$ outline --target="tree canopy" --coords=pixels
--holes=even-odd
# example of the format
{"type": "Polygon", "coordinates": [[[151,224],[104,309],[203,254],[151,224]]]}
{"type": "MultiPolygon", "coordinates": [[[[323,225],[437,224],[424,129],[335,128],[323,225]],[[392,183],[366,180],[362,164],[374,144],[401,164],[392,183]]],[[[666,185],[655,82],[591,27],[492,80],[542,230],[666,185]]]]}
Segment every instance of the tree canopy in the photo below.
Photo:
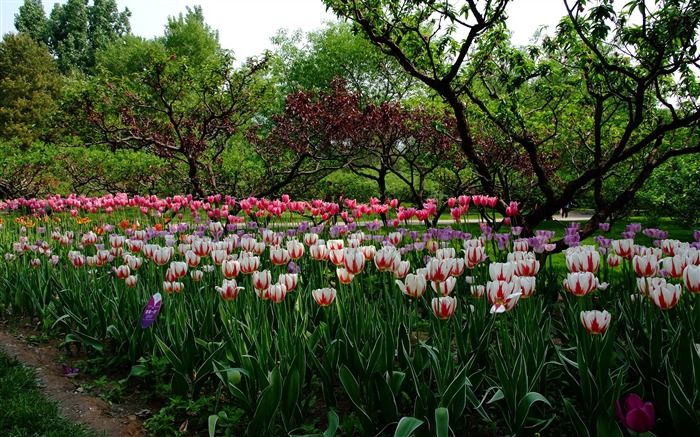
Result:
{"type": "Polygon", "coordinates": [[[478,177],[482,192],[501,197],[500,209],[504,210],[508,199],[475,138],[473,127],[479,118],[493,123],[511,143],[517,146],[533,174],[542,201],[538,208],[525,211],[519,220],[530,229],[578,196],[593,190],[595,214],[581,232],[589,234],[626,205],[658,166],[672,157],[700,151],[694,131],[700,118],[700,108],[696,105],[697,82],[694,72],[697,60],[698,3],[693,1],[658,1],[653,6],[639,0],[615,9],[611,0],[594,2],[564,0],[569,14],[561,22],[555,39],[543,42],[543,48],[521,49],[510,46],[505,25],[507,0],[482,2],[468,1],[455,6],[452,2],[375,0],[324,0],[337,15],[349,20],[377,46],[396,59],[406,71],[436,92],[449,106],[455,117],[463,153],[478,177]],[[567,177],[557,181],[546,169],[546,157],[566,150],[567,177]],[[626,179],[617,178],[617,190],[605,197],[603,187],[608,179],[622,172],[626,179]],[[581,137],[583,123],[590,123],[590,134],[581,137]]]}

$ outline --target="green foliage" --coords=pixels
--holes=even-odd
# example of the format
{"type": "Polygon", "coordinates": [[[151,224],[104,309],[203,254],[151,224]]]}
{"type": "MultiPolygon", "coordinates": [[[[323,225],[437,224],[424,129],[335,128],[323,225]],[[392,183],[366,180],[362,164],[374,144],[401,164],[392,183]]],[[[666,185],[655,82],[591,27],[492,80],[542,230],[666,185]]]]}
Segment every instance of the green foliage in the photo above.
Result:
{"type": "Polygon", "coordinates": [[[178,57],[186,57],[189,68],[198,68],[209,62],[211,58],[222,54],[223,50],[220,45],[218,32],[205,23],[201,6],[196,6],[192,9],[187,6],[187,13],[183,16],[182,12],[178,17],[169,17],[164,36],[160,40],[168,55],[173,54],[178,57]]]}
{"type": "Polygon", "coordinates": [[[88,0],[69,0],[62,4],[56,3],[47,19],[41,1],[26,0],[15,16],[15,26],[20,33],[26,34],[36,41],[47,45],[55,58],[62,73],[73,71],[90,72],[95,64],[95,55],[98,50],[126,35],[130,32],[129,18],[132,13],[127,9],[119,13],[115,0],[94,0],[92,5],[88,5],[88,0]]]}
{"type": "Polygon", "coordinates": [[[341,78],[346,81],[350,90],[361,95],[364,100],[378,102],[403,98],[415,87],[415,83],[401,68],[394,59],[381,52],[379,49],[353,30],[349,23],[326,23],[325,27],[302,35],[300,31],[291,33],[287,30],[280,30],[272,40],[276,47],[273,65],[273,73],[281,85],[280,92],[284,95],[301,90],[331,91],[333,79],[341,78]]]}
{"type": "Polygon", "coordinates": [[[19,7],[19,13],[15,15],[14,26],[19,33],[26,34],[35,41],[39,42],[48,43],[48,35],[47,20],[42,2],[41,0],[24,0],[23,5],[19,7]]]}
{"type": "Polygon", "coordinates": [[[43,194],[47,194],[53,190],[60,190],[59,181],[52,176],[51,170],[54,165],[54,160],[57,155],[57,150],[53,147],[37,144],[24,151],[12,143],[0,142],[0,198],[14,198],[18,196],[34,197],[43,194]]]}
{"type": "Polygon", "coordinates": [[[660,167],[653,175],[639,194],[637,204],[648,216],[657,218],[670,217],[688,229],[692,228],[699,218],[698,209],[700,202],[700,191],[693,189],[700,178],[700,157],[695,155],[676,158],[660,167]]]}
{"type": "Polygon", "coordinates": [[[50,125],[50,117],[56,108],[63,82],[55,63],[45,46],[39,44],[26,35],[21,34],[7,34],[0,43],[0,140],[13,140],[26,150],[38,137],[47,137],[46,131],[50,125]]]}

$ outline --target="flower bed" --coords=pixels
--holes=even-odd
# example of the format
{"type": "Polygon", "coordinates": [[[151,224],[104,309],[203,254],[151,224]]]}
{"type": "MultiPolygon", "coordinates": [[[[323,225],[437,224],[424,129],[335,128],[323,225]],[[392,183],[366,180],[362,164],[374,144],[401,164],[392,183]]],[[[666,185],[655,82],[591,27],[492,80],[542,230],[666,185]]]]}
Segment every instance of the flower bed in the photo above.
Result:
{"type": "MultiPolygon", "coordinates": [[[[259,435],[302,434],[309,426],[348,434],[445,435],[450,428],[456,435],[546,433],[550,434],[613,435],[652,430],[660,435],[700,434],[700,306],[695,295],[700,293],[700,231],[693,243],[670,240],[659,230],[630,226],[620,239],[597,235],[595,246],[578,245],[576,224],[569,227],[564,238],[570,249],[552,255],[551,231],[520,239],[517,226],[496,234],[486,225],[460,223],[456,228],[422,230],[404,224],[410,219],[423,220],[435,212],[429,203],[421,209],[403,209],[394,202],[362,204],[253,199],[238,201],[217,195],[201,202],[182,195],[171,198],[111,196],[95,198],[55,197],[43,200],[14,200],[0,204],[7,213],[1,226],[0,303],[5,317],[35,316],[47,330],[65,333],[65,342],[131,367],[131,375],[154,385],[164,372],[154,364],[166,362],[166,381],[173,395],[188,397],[215,396],[222,412],[231,405],[244,412],[237,422],[221,412],[208,418],[212,433],[229,428],[259,435]],[[552,258],[565,256],[567,271],[555,268],[552,258]],[[374,218],[389,216],[385,225],[374,218]]],[[[475,197],[450,202],[466,214],[470,201],[488,207],[491,198],[475,197]]]]}

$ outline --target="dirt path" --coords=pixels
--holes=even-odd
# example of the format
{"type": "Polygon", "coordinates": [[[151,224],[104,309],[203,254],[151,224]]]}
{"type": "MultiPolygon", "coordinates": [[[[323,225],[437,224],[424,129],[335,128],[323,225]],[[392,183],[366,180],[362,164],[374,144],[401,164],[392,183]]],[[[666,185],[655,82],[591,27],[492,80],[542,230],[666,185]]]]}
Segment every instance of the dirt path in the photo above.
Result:
{"type": "Polygon", "coordinates": [[[0,347],[10,356],[35,369],[38,378],[43,386],[42,391],[48,398],[58,403],[64,415],[70,420],[77,423],[84,423],[86,427],[101,435],[112,437],[127,436],[142,436],[146,435],[140,422],[134,413],[116,405],[111,405],[101,399],[82,393],[75,384],[65,377],[61,364],[58,360],[58,351],[54,343],[33,345],[0,329],[0,347]]]}

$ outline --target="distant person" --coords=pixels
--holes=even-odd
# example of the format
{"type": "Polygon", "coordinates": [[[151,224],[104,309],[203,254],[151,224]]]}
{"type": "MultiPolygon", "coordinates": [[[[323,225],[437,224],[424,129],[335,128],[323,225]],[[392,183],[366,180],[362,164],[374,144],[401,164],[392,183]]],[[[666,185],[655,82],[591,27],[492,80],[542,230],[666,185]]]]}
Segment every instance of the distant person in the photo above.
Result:
{"type": "Polygon", "coordinates": [[[561,217],[564,218],[568,218],[568,214],[570,209],[570,203],[566,203],[562,208],[561,213],[561,217]]]}

